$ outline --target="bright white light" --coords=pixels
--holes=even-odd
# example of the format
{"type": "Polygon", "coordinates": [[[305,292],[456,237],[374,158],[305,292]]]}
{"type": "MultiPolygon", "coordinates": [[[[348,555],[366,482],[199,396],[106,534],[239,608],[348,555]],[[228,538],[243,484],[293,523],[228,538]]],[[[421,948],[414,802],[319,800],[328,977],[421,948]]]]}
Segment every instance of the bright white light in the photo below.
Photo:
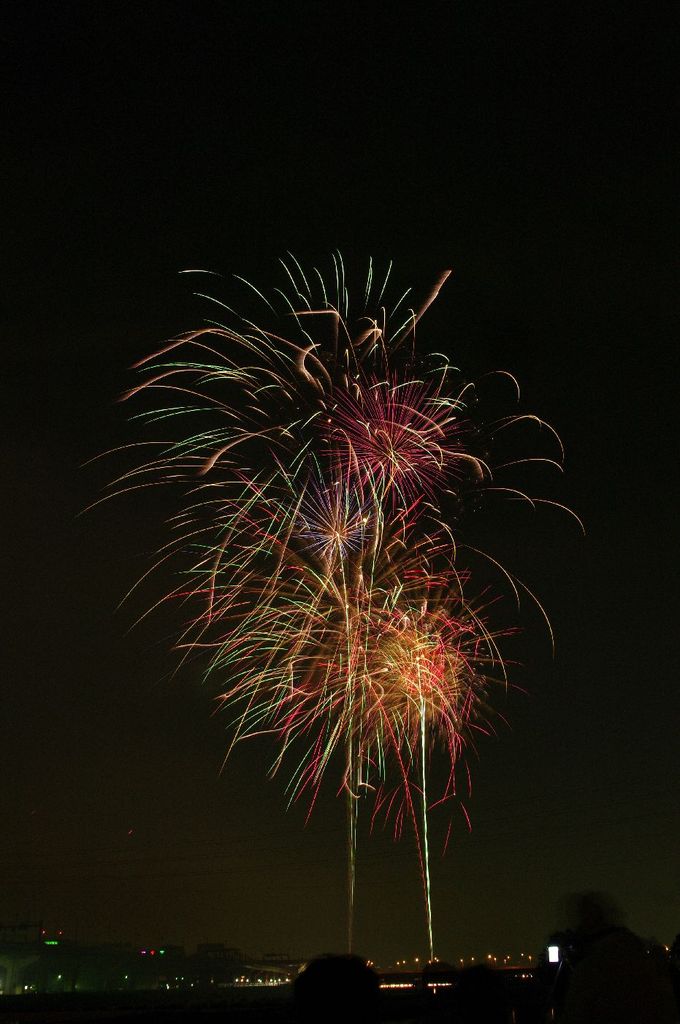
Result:
{"type": "Polygon", "coordinates": [[[559,963],[559,947],[555,945],[548,946],[548,959],[550,963],[559,963]]]}

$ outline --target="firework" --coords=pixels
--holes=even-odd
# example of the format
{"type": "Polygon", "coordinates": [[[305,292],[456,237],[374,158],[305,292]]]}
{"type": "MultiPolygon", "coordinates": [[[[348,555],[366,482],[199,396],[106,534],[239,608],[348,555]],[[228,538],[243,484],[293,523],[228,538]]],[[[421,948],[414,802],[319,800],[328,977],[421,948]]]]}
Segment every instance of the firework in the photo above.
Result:
{"type": "Polygon", "coordinates": [[[231,746],[247,737],[267,732],[278,741],[274,772],[295,749],[298,757],[289,785],[291,799],[309,792],[311,808],[331,762],[342,759],[341,785],[348,807],[349,929],[351,943],[359,795],[370,790],[375,796],[375,810],[393,814],[397,834],[408,820],[414,827],[423,882],[431,955],[433,951],[429,866],[428,809],[453,795],[456,763],[475,730],[485,729],[490,713],[489,688],[506,677],[494,630],[459,561],[458,520],[469,494],[511,490],[494,485],[488,439],[526,417],[506,417],[487,429],[475,421],[474,392],[441,355],[419,361],[415,344],[416,326],[449,274],[444,274],[419,308],[407,308],[408,291],[388,310],[386,298],[390,272],[379,282],[370,263],[361,306],[351,315],[343,260],[335,256],[330,283],[317,271],[308,279],[294,258],[283,264],[289,287],[271,300],[243,281],[267,316],[269,326],[236,314],[212,297],[221,319],[175,339],[136,365],[143,379],[123,397],[151,402],[139,418],[163,425],[164,438],[154,442],[154,457],[134,466],[114,483],[116,493],[161,484],[180,487],[183,504],[173,519],[174,535],[157,560],[180,563],[182,581],[169,596],[188,601],[191,611],[178,646],[207,656],[206,676],[231,715],[231,746]],[[428,763],[434,748],[444,749],[451,768],[444,792],[432,798],[428,791],[428,763]]]}

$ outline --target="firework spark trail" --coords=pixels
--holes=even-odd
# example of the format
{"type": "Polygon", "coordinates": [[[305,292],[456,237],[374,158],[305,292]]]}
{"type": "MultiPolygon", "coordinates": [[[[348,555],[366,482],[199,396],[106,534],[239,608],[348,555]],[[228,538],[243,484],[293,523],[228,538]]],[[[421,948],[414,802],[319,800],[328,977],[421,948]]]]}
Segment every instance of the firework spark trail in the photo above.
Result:
{"type": "MultiPolygon", "coordinates": [[[[182,583],[168,595],[196,605],[178,645],[188,652],[207,651],[207,679],[217,681],[220,704],[232,709],[232,743],[266,732],[279,738],[274,772],[294,745],[306,750],[288,785],[291,800],[308,791],[312,808],[331,759],[342,755],[348,825],[348,936],[351,949],[354,914],[358,817],[361,792],[375,791],[375,814],[381,808],[394,815],[397,833],[408,816],[413,826],[421,872],[431,958],[433,953],[428,811],[455,793],[455,767],[466,744],[490,716],[489,689],[506,677],[497,642],[509,630],[491,631],[481,600],[468,598],[469,574],[459,569],[458,516],[468,493],[503,494],[539,501],[493,480],[488,439],[518,423],[548,426],[527,414],[499,419],[483,433],[473,416],[474,387],[456,383],[453,369],[442,355],[418,362],[415,355],[415,328],[450,274],[445,271],[418,310],[406,308],[407,289],[388,313],[385,299],[391,264],[381,282],[370,261],[362,308],[351,317],[345,265],[338,253],[328,284],[316,268],[311,283],[294,257],[282,263],[290,288],[269,298],[239,277],[270,317],[281,304],[283,326],[266,327],[199,292],[230,318],[180,336],[135,366],[145,378],[122,397],[160,396],[158,405],[137,415],[144,421],[164,424],[176,437],[157,442],[154,457],[122,474],[114,484],[114,493],[170,484],[184,486],[189,499],[172,521],[176,536],[160,553],[158,566],[177,559],[182,568],[182,583]],[[428,764],[435,742],[444,747],[451,766],[445,791],[429,805],[428,764]]],[[[561,444],[557,453],[542,460],[560,468],[561,444]]],[[[507,460],[503,468],[534,459],[507,460]]]]}

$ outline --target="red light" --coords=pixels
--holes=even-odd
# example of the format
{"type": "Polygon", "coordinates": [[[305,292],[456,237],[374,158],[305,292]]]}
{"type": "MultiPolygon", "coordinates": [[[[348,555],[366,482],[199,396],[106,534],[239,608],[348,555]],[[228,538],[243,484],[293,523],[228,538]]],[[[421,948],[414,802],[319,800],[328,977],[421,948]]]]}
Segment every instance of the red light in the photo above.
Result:
{"type": "Polygon", "coordinates": [[[155,955],[156,952],[153,948],[150,952],[150,953],[152,956],[155,955]]]}

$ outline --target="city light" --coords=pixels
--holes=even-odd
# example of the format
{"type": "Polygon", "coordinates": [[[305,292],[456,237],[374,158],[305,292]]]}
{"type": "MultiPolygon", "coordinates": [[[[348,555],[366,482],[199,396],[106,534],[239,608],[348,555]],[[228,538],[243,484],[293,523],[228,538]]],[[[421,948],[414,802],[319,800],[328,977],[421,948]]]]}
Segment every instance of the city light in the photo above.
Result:
{"type": "MultiPolygon", "coordinates": [[[[139,965],[140,973],[117,974],[119,992],[138,987],[144,981],[166,990],[199,988],[204,985],[222,988],[243,988],[264,990],[291,984],[292,977],[284,973],[289,956],[269,954],[259,963],[256,958],[247,963],[246,955],[236,950],[224,950],[234,957],[223,962],[230,965],[225,976],[216,972],[214,959],[210,963],[210,971],[202,977],[168,976],[159,959],[169,955],[173,965],[186,961],[190,967],[194,955],[187,956],[183,947],[168,947],[133,947],[132,955],[144,957],[146,966],[139,965]],[[231,973],[239,960],[242,964],[240,975],[231,973]],[[270,964],[276,964],[270,972],[270,964]]],[[[437,969],[441,963],[440,957],[412,956],[392,961],[390,968],[369,958],[364,963],[378,973],[380,988],[437,992],[456,984],[445,972],[440,978],[437,969]]],[[[442,965],[456,964],[453,973],[485,964],[489,968],[508,973],[514,981],[532,981],[537,958],[558,966],[562,959],[561,946],[545,946],[540,959],[525,952],[458,956],[442,965]]],[[[70,984],[68,974],[55,974],[52,969],[46,974],[53,991],[61,991],[70,984]]],[[[39,937],[39,946],[59,946],[63,939],[39,937]]],[[[79,949],[78,944],[68,941],[69,954],[77,955],[79,949]]],[[[203,972],[209,963],[197,960],[197,969],[203,972]]],[[[40,990],[38,985],[29,983],[27,991],[40,990]]],[[[50,952],[44,955],[56,966],[50,952]]],[[[56,930],[49,929],[46,935],[57,935],[56,930]]]]}

